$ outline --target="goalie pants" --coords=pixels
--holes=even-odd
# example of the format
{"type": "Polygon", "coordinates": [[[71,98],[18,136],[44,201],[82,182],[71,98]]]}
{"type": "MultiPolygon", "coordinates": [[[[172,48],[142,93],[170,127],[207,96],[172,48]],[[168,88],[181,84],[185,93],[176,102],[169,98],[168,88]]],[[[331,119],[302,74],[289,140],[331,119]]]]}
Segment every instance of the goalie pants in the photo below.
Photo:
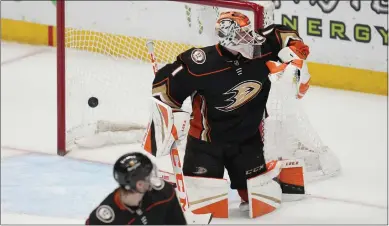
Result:
{"type": "Polygon", "coordinates": [[[231,189],[247,189],[247,179],[260,174],[266,171],[266,165],[263,153],[263,144],[259,132],[257,135],[241,144],[219,144],[206,142],[195,138],[189,135],[187,139],[187,143],[184,157],[183,170],[184,175],[214,178],[223,178],[225,169],[227,170],[231,184],[231,189]]]}

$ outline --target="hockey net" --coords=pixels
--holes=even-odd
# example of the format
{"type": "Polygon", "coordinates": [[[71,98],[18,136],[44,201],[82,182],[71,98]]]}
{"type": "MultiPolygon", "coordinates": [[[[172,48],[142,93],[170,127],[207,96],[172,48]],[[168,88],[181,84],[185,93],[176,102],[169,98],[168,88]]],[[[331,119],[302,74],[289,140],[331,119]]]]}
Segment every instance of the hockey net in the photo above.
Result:
{"type": "MultiPolygon", "coordinates": [[[[178,54],[194,46],[198,47],[212,45],[217,42],[214,32],[215,22],[220,12],[231,10],[239,11],[248,15],[257,29],[273,23],[274,6],[270,1],[242,1],[210,0],[208,1],[100,1],[96,2],[80,1],[57,1],[58,108],[58,154],[63,155],[68,151],[83,147],[97,147],[109,144],[140,142],[149,118],[149,99],[151,92],[151,84],[154,76],[146,43],[152,41],[159,68],[167,63],[173,62],[178,54]],[[98,134],[105,134],[103,138],[98,134]]],[[[265,151],[274,155],[266,155],[269,159],[278,157],[287,150],[291,153],[302,150],[317,153],[326,149],[313,129],[299,106],[299,102],[274,86],[269,99],[268,108],[270,116],[265,124],[265,151]]]]}

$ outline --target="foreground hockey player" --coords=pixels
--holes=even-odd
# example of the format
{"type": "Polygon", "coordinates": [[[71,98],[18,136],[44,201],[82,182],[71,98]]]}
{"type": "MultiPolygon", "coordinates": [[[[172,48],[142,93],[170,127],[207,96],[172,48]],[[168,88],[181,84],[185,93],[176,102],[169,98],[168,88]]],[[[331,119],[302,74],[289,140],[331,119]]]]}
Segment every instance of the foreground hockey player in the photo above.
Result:
{"type": "MultiPolygon", "coordinates": [[[[241,209],[250,209],[250,216],[258,216],[273,211],[281,203],[281,192],[291,194],[304,194],[304,185],[302,163],[298,161],[291,162],[274,161],[266,165],[263,150],[264,144],[261,123],[266,116],[266,105],[271,85],[270,79],[277,80],[283,77],[296,85],[296,90],[290,94],[301,99],[308,90],[310,77],[305,60],[309,53],[309,47],[303,43],[297,32],[285,26],[279,25],[272,25],[262,30],[254,31],[248,17],[238,12],[223,12],[217,21],[216,32],[219,39],[218,44],[202,48],[193,48],[180,54],[175,62],[166,65],[157,72],[153,84],[152,96],[170,107],[176,128],[172,134],[177,140],[186,139],[186,136],[179,136],[186,125],[186,120],[179,119],[175,112],[181,112],[180,108],[187,97],[192,96],[192,112],[186,146],[183,167],[185,182],[188,187],[198,187],[190,184],[199,184],[209,187],[208,191],[214,191],[216,186],[213,181],[223,178],[225,167],[230,178],[231,188],[237,190],[242,200],[241,209]],[[248,192],[248,183],[252,190],[256,187],[261,187],[261,192],[248,192]],[[256,203],[247,204],[255,194],[259,197],[256,203]],[[260,201],[260,210],[253,214],[253,210],[260,201]],[[254,182],[249,181],[253,178],[261,178],[254,182]],[[282,172],[282,168],[291,169],[282,172]],[[200,177],[208,180],[199,181],[200,177]],[[277,63],[278,59],[285,63],[277,63]]],[[[218,212],[226,202],[220,199],[208,207],[218,212]]],[[[146,146],[155,146],[161,138],[151,138],[146,146]]],[[[225,191],[205,199],[210,200],[225,197],[225,191]]],[[[153,137],[157,132],[149,127],[148,137],[153,137]]],[[[159,112],[164,115],[167,110],[164,106],[159,112]]],[[[195,205],[205,198],[192,201],[195,205]]],[[[151,127],[155,126],[156,122],[151,122],[151,127]]],[[[187,194],[191,204],[191,194],[187,194]]]]}
{"type": "Polygon", "coordinates": [[[136,152],[123,155],[115,162],[113,173],[115,179],[120,186],[105,198],[105,199],[97,208],[93,210],[86,222],[87,225],[111,224],[114,225],[125,225],[129,224],[138,225],[186,225],[186,221],[176,195],[174,188],[170,185],[157,177],[155,166],[147,156],[141,153],[136,152]]]}

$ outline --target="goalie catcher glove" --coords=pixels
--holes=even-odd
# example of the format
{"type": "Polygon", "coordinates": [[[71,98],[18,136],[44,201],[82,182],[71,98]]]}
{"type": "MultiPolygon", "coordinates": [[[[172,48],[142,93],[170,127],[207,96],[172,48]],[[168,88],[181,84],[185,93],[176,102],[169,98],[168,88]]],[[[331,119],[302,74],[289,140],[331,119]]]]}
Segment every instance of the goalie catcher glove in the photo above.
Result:
{"type": "Polygon", "coordinates": [[[267,45],[262,46],[262,52],[265,53],[270,52],[275,53],[274,56],[277,60],[271,59],[268,61],[267,66],[269,67],[270,73],[269,77],[272,82],[278,81],[281,77],[285,77],[284,81],[292,83],[297,91],[296,95],[300,100],[305,94],[309,88],[310,75],[305,61],[309,55],[310,51],[308,46],[303,41],[298,32],[286,26],[274,24],[276,25],[271,25],[263,29],[259,29],[257,32],[266,38],[267,45]],[[295,67],[287,67],[292,65],[295,67]],[[284,72],[288,70],[288,74],[284,72]],[[278,60],[282,63],[276,61],[278,60]]]}
{"type": "Polygon", "coordinates": [[[268,61],[266,64],[270,70],[269,77],[270,81],[275,82],[286,82],[292,84],[295,90],[295,94],[298,99],[301,99],[307,92],[310,86],[309,84],[310,80],[310,75],[307,68],[306,61],[300,59],[296,59],[286,63],[281,63],[274,61],[268,61]]]}

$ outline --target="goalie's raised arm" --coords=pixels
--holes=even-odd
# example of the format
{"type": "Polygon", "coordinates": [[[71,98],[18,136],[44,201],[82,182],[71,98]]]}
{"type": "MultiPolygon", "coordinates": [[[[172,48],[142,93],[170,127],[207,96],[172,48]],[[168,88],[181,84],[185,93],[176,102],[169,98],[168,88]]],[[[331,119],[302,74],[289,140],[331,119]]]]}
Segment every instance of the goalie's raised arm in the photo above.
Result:
{"type": "Polygon", "coordinates": [[[168,105],[173,108],[181,108],[183,101],[195,91],[196,87],[195,83],[194,78],[188,71],[187,67],[184,62],[180,60],[178,56],[175,62],[166,65],[157,72],[155,78],[153,82],[152,93],[153,97],[154,97],[168,105]]]}
{"type": "Polygon", "coordinates": [[[275,24],[263,29],[258,30],[259,33],[265,36],[268,42],[273,49],[273,52],[277,54],[277,57],[283,64],[271,60],[267,62],[270,72],[269,76],[271,81],[276,81],[279,77],[283,77],[291,82],[297,82],[297,91],[296,95],[300,100],[306,94],[309,88],[310,76],[305,59],[306,60],[310,53],[309,48],[303,41],[296,30],[294,30],[287,26],[283,25],[277,25],[275,24]],[[294,79],[296,69],[298,73],[297,79],[294,79]],[[286,67],[294,65],[292,67],[286,67]],[[289,71],[286,74],[285,71],[289,71]],[[284,76],[285,74],[290,76],[284,76]]]}

